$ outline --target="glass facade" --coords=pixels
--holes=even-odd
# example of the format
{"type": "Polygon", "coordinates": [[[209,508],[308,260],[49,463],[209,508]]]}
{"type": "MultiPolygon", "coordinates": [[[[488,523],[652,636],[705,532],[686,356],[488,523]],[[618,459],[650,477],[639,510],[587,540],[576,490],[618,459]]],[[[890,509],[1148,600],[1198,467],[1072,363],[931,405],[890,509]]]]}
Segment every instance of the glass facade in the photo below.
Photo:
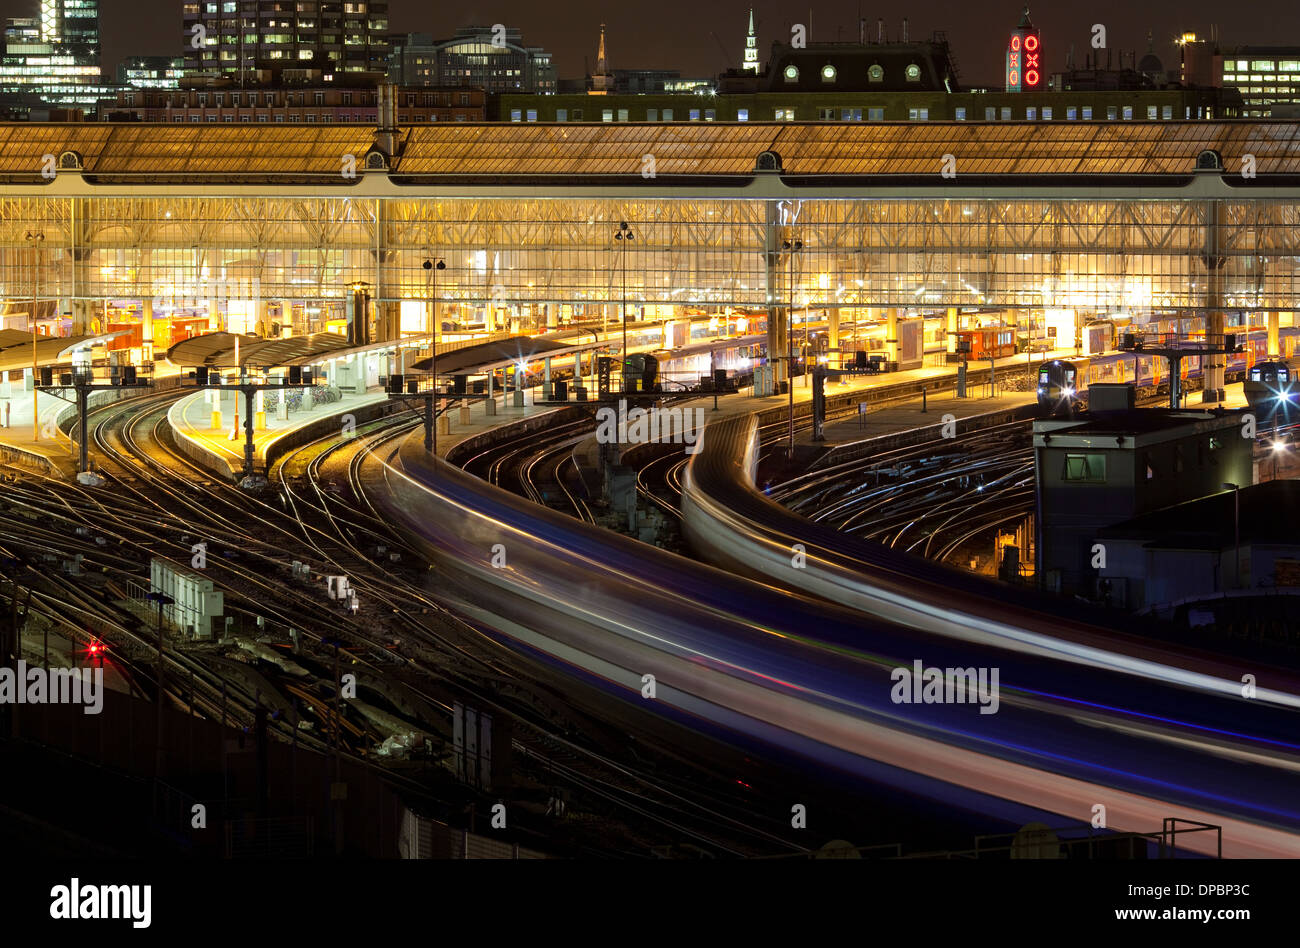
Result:
{"type": "Polygon", "coordinates": [[[971,125],[961,141],[932,124],[894,127],[734,125],[667,126],[639,133],[636,126],[590,126],[579,137],[537,124],[411,127],[392,174],[362,175],[379,196],[358,196],[338,171],[340,155],[364,155],[374,136],[362,128],[204,125],[98,126],[68,132],[41,126],[0,126],[0,172],[11,184],[0,204],[0,298],[58,297],[62,311],[101,312],[116,300],[195,301],[194,308],[218,316],[209,300],[248,299],[304,315],[294,331],[320,329],[310,318],[342,302],[352,282],[366,282],[379,303],[436,299],[443,305],[526,320],[548,305],[603,306],[619,300],[624,261],[629,301],[667,316],[690,307],[767,308],[791,297],[785,265],[770,248],[782,232],[795,228],[804,247],[792,277],[800,305],[905,308],[1064,309],[1155,318],[1162,312],[1300,310],[1300,191],[1279,188],[1204,198],[1185,190],[1201,148],[1217,144],[1230,168],[1239,151],[1257,153],[1260,175],[1287,171],[1300,160],[1293,125],[1259,125],[1247,136],[1242,125],[1122,126],[1104,143],[1075,134],[1075,126],[971,125]],[[58,194],[61,182],[41,185],[31,171],[57,134],[76,134],[94,195],[58,194]],[[761,184],[821,178],[820,195],[787,187],[770,196],[753,195],[755,159],[775,140],[786,172],[761,184]],[[903,188],[859,175],[932,175],[935,184],[903,188]],[[634,224],[638,238],[623,254],[612,235],[620,220],[634,224]],[[943,154],[954,153],[958,177],[944,189],[937,170],[943,154]],[[446,259],[433,293],[423,262],[434,255],[446,259]],[[642,175],[642,157],[658,152],[658,181],[642,175]],[[44,234],[37,260],[25,234],[44,234]],[[1096,175],[1118,176],[1102,197],[1096,175]],[[1141,167],[1149,177],[1139,186],[1124,182],[1141,167]]]}
{"type": "MultiPolygon", "coordinates": [[[[619,220],[635,222],[638,240],[626,253],[628,300],[665,307],[703,304],[763,309],[769,300],[763,252],[767,202],[751,200],[521,199],[176,198],[8,198],[3,200],[0,296],[11,301],[38,294],[95,303],[117,298],[246,298],[254,287],[268,300],[341,301],[353,281],[371,282],[375,300],[425,299],[428,288],[422,262],[436,251],[448,264],[436,279],[439,300],[514,308],[549,303],[608,303],[619,299],[621,258],[611,238],[619,220]],[[35,267],[23,234],[44,233],[40,269],[35,267]],[[387,247],[382,268],[374,263],[376,242],[387,247]]],[[[798,298],[811,304],[858,306],[1063,307],[1094,311],[1205,310],[1210,304],[1201,252],[1207,237],[1206,206],[1170,201],[871,200],[798,201],[799,231],[805,247],[795,279],[798,298]]],[[[1219,206],[1224,240],[1221,307],[1300,309],[1300,203],[1240,201],[1219,206]]]]}

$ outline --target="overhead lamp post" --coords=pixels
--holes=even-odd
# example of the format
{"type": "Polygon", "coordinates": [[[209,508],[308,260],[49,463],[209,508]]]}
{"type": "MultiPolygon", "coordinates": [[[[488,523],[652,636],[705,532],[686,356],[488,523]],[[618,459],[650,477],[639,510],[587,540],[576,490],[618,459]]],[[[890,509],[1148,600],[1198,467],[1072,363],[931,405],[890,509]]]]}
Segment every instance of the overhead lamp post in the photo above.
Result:
{"type": "Polygon", "coordinates": [[[1234,493],[1234,569],[1233,588],[1238,588],[1240,584],[1240,542],[1239,519],[1239,503],[1240,487],[1236,483],[1224,482],[1222,485],[1224,489],[1231,489],[1234,493]]]}
{"type": "Polygon", "coordinates": [[[788,457],[793,460],[795,449],[795,434],[793,384],[794,350],[793,341],[793,326],[795,299],[794,266],[795,254],[803,249],[802,240],[783,240],[782,248],[787,252],[789,264],[789,311],[787,339],[787,381],[789,412],[788,435],[789,439],[788,450],[788,457]]]}
{"type": "Polygon", "coordinates": [[[33,404],[33,441],[40,441],[40,429],[38,421],[37,379],[38,375],[37,340],[37,308],[39,289],[39,246],[44,240],[44,233],[30,230],[23,235],[33,249],[33,282],[32,309],[29,320],[32,334],[32,382],[33,404]]]}
{"type": "Polygon", "coordinates": [[[636,238],[627,221],[622,221],[614,235],[614,239],[621,242],[622,305],[622,379],[625,380],[628,369],[627,316],[626,259],[626,253],[629,243],[636,238]]]}
{"type": "MultiPolygon", "coordinates": [[[[428,272],[430,287],[430,304],[432,316],[431,370],[435,392],[437,389],[437,347],[440,334],[440,324],[438,320],[436,292],[436,276],[439,271],[445,270],[446,266],[442,258],[426,259],[423,264],[423,268],[428,272]]],[[[436,456],[436,420],[429,422],[430,453],[436,456]]]]}

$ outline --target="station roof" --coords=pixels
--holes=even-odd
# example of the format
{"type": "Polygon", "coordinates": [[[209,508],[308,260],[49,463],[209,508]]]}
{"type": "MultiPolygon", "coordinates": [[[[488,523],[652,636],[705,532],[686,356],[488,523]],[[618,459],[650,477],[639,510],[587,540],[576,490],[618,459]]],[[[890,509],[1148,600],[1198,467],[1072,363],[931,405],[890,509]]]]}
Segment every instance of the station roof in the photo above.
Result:
{"type": "MultiPolygon", "coordinates": [[[[642,178],[642,156],[655,155],[657,178],[752,178],[758,154],[771,150],[781,155],[785,177],[938,176],[942,155],[952,154],[960,176],[1061,177],[1191,176],[1199,152],[1217,150],[1234,179],[1245,154],[1255,155],[1257,175],[1300,175],[1300,122],[1238,120],[1234,121],[799,123],[444,123],[398,128],[391,177],[403,183],[528,179],[595,181],[622,177],[654,186],[655,180],[642,178]]],[[[363,176],[364,157],[374,144],[374,130],[364,126],[179,123],[0,123],[0,180],[39,185],[45,155],[78,152],[86,180],[97,183],[308,182],[347,188],[363,176]],[[356,178],[341,175],[344,154],[356,157],[356,178]]]]}
{"type": "Polygon", "coordinates": [[[1041,420],[1034,424],[1034,440],[1037,447],[1068,448],[1091,446],[1110,449],[1130,447],[1141,444],[1239,425],[1242,410],[1219,408],[1208,410],[1145,407],[1124,410],[1084,412],[1077,420],[1041,420]],[[1126,438],[1130,440],[1126,446],[1121,440],[1126,438]]]}
{"type": "MultiPolygon", "coordinates": [[[[586,342],[561,340],[544,337],[518,336],[465,347],[439,356],[437,366],[439,375],[456,374],[472,375],[485,373],[524,361],[529,362],[610,346],[609,341],[600,341],[594,338],[586,342]]],[[[422,359],[412,364],[411,368],[417,371],[429,371],[432,367],[431,359],[422,359]]]]}

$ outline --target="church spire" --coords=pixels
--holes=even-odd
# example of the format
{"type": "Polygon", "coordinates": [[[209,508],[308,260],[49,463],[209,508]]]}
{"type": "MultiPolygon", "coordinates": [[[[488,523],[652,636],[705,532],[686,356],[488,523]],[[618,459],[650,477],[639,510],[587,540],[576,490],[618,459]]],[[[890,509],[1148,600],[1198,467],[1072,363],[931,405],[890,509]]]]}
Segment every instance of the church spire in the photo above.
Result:
{"type": "Polygon", "coordinates": [[[596,67],[588,82],[588,94],[606,95],[614,92],[614,79],[608,68],[605,41],[605,24],[601,24],[601,28],[596,67]]]}
{"type": "Polygon", "coordinates": [[[747,34],[742,67],[742,71],[751,71],[758,75],[760,68],[757,40],[755,29],[753,9],[750,8],[747,34]]]}

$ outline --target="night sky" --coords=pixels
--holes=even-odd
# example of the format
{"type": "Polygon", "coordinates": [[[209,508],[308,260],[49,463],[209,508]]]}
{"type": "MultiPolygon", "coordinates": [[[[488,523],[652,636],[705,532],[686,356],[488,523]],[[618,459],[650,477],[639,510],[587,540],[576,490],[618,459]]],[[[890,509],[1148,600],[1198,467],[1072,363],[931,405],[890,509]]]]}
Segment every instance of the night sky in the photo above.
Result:
{"type": "MultiPolygon", "coordinates": [[[[707,76],[740,62],[748,5],[730,0],[622,0],[486,0],[390,0],[390,28],[396,32],[430,32],[443,39],[461,25],[501,23],[521,28],[526,42],[549,49],[555,56],[560,78],[583,76],[585,56],[594,61],[600,22],[606,22],[610,66],[678,68],[686,76],[707,76]],[[727,58],[712,34],[719,36],[727,58]]],[[[1042,32],[1047,72],[1063,68],[1068,47],[1073,44],[1079,66],[1088,50],[1092,23],[1105,23],[1111,48],[1145,52],[1148,28],[1167,69],[1177,65],[1177,52],[1171,42],[1183,29],[1206,35],[1217,22],[1220,43],[1300,43],[1300,5],[1288,0],[1255,0],[1234,6],[1208,0],[1137,4],[1129,0],[1092,0],[1086,3],[1031,4],[1031,16],[1042,32]]],[[[1019,21],[1020,2],[913,0],[888,4],[841,0],[822,0],[811,7],[811,40],[854,40],[860,14],[874,33],[876,18],[884,17],[889,38],[897,38],[905,10],[912,39],[928,37],[934,30],[945,30],[956,54],[964,85],[998,84],[1006,33],[1019,21]]],[[[181,0],[100,0],[105,72],[112,75],[121,57],[137,54],[178,54],[182,53],[181,0]]],[[[804,3],[754,2],[763,60],[774,38],[789,38],[790,23],[810,21],[804,3]]],[[[37,15],[37,0],[0,0],[0,16],[37,15]]]]}

